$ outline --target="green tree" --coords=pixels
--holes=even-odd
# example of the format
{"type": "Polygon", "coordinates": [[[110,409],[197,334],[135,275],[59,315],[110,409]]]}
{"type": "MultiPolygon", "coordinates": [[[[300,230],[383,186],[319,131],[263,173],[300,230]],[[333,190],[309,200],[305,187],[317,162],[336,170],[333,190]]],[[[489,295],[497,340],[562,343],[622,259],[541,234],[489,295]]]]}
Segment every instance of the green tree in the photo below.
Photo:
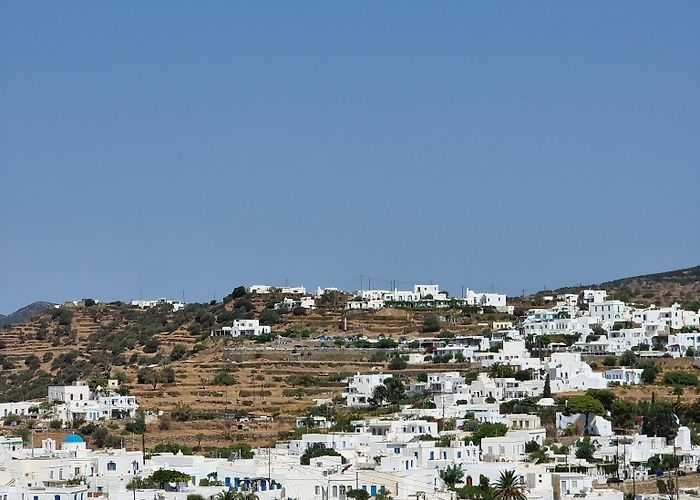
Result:
{"type": "Polygon", "coordinates": [[[641,374],[641,379],[643,383],[648,384],[653,384],[660,371],[659,367],[657,367],[654,363],[648,362],[641,366],[643,370],[641,374]]]}
{"type": "Polygon", "coordinates": [[[550,376],[551,375],[547,374],[545,380],[543,392],[543,397],[546,398],[551,398],[552,396],[551,387],[550,376]]]}
{"type": "Polygon", "coordinates": [[[352,489],[346,492],[346,497],[350,499],[357,500],[367,500],[371,497],[370,496],[368,492],[362,489],[352,489]]]}
{"type": "Polygon", "coordinates": [[[240,459],[250,459],[254,458],[254,454],[252,446],[248,443],[244,442],[238,442],[226,447],[216,449],[212,454],[212,456],[225,458],[236,457],[240,459]]]}
{"type": "Polygon", "coordinates": [[[219,385],[228,386],[235,385],[237,382],[236,378],[227,370],[221,370],[215,375],[212,381],[212,385],[219,385]]]}
{"type": "Polygon", "coordinates": [[[488,367],[487,372],[491,378],[505,378],[514,376],[515,372],[512,366],[503,364],[499,362],[497,362],[488,367]]]}
{"type": "Polygon", "coordinates": [[[568,399],[567,410],[573,414],[581,414],[585,415],[585,434],[588,434],[589,419],[589,415],[592,414],[601,416],[605,414],[605,409],[600,401],[588,395],[582,396],[574,396],[568,399]]]}
{"type": "Polygon", "coordinates": [[[495,493],[494,498],[497,500],[526,500],[525,491],[525,486],[520,478],[514,470],[507,470],[501,472],[498,480],[495,486],[495,493]]]}
{"type": "Polygon", "coordinates": [[[636,354],[633,351],[629,350],[623,353],[620,357],[620,366],[632,367],[636,364],[637,358],[636,354]]]}
{"type": "Polygon", "coordinates": [[[30,370],[34,371],[38,369],[41,365],[41,361],[38,356],[34,355],[36,354],[31,354],[26,358],[24,362],[25,364],[29,369],[30,370]]]}
{"type": "Polygon", "coordinates": [[[405,398],[405,386],[403,382],[397,377],[395,376],[384,380],[384,384],[387,388],[388,391],[389,401],[394,404],[398,403],[401,399],[405,398]]]}
{"type": "Polygon", "coordinates": [[[385,385],[377,385],[373,390],[372,395],[372,399],[376,405],[381,406],[385,403],[389,401],[389,391],[385,385]]]}
{"type": "Polygon", "coordinates": [[[126,424],[125,427],[126,432],[136,434],[144,434],[146,431],[145,414],[143,410],[139,409],[136,413],[134,420],[126,424]]]}
{"type": "Polygon", "coordinates": [[[614,356],[605,356],[603,359],[603,365],[606,367],[615,367],[617,364],[617,358],[614,356]]]}
{"type": "Polygon", "coordinates": [[[633,427],[635,424],[635,419],[637,415],[637,406],[633,403],[627,400],[621,399],[616,399],[612,404],[610,409],[612,425],[616,428],[628,429],[633,427]]]}
{"type": "Polygon", "coordinates": [[[191,480],[191,476],[182,472],[174,470],[161,469],[154,472],[149,478],[152,482],[160,485],[162,490],[166,488],[166,484],[181,483],[187,483],[191,480]]]}
{"type": "Polygon", "coordinates": [[[390,360],[388,367],[391,370],[402,370],[406,368],[408,364],[406,356],[396,355],[390,360]]]}
{"type": "Polygon", "coordinates": [[[426,333],[431,332],[438,332],[441,327],[439,319],[434,315],[426,315],[423,321],[422,331],[426,333]]]}
{"type": "Polygon", "coordinates": [[[188,351],[186,346],[182,344],[176,344],[173,348],[170,354],[170,359],[173,361],[179,360],[185,357],[188,351]]]}
{"type": "Polygon", "coordinates": [[[327,448],[324,443],[314,443],[308,447],[300,457],[300,465],[309,465],[312,458],[324,456],[341,456],[341,462],[345,464],[345,459],[335,450],[331,448],[327,448]]]}
{"type": "Polygon", "coordinates": [[[591,440],[589,436],[586,436],[576,442],[576,458],[589,460],[589,461],[593,459],[593,455],[595,451],[595,444],[591,440]]]}
{"type": "Polygon", "coordinates": [[[540,450],[540,445],[534,440],[525,443],[525,452],[528,453],[532,453],[540,450]]]}
{"type": "Polygon", "coordinates": [[[393,499],[392,495],[389,490],[385,489],[383,490],[378,492],[375,498],[377,500],[391,500],[393,499]]]}
{"type": "Polygon", "coordinates": [[[651,402],[646,404],[642,412],[643,417],[642,432],[649,436],[664,436],[667,440],[675,438],[679,426],[675,416],[674,409],[669,403],[662,401],[656,401],[653,394],[651,402]]]}
{"type": "Polygon", "coordinates": [[[251,492],[239,492],[223,490],[223,491],[213,497],[216,500],[258,500],[259,497],[255,494],[251,492]]]}
{"type": "Polygon", "coordinates": [[[276,324],[280,322],[279,314],[275,311],[271,309],[265,309],[261,314],[259,320],[261,325],[271,326],[276,324]]]}
{"type": "Polygon", "coordinates": [[[465,441],[470,441],[476,445],[481,445],[481,440],[485,437],[498,437],[503,436],[507,433],[508,427],[501,423],[490,423],[487,422],[480,424],[470,437],[466,437],[465,441]]]}
{"type": "Polygon", "coordinates": [[[464,474],[461,464],[454,464],[446,467],[446,468],[439,471],[439,476],[450,490],[454,490],[456,484],[462,481],[464,474]]]}
{"type": "Polygon", "coordinates": [[[606,410],[610,410],[613,402],[617,399],[616,395],[610,390],[606,389],[588,389],[585,394],[599,400],[603,406],[606,410]]]}

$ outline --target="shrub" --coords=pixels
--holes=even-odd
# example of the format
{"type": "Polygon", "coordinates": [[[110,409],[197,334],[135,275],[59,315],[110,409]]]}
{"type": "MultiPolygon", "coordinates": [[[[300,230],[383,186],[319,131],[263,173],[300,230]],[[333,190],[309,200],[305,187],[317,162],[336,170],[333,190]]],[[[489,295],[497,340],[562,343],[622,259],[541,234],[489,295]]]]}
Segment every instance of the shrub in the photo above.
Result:
{"type": "Polygon", "coordinates": [[[310,460],[317,457],[324,456],[341,456],[341,462],[346,464],[346,460],[335,450],[331,448],[327,448],[324,443],[314,443],[306,449],[300,458],[300,465],[310,465],[310,460]]]}
{"type": "Polygon", "coordinates": [[[441,327],[439,319],[434,315],[428,315],[424,318],[422,328],[423,332],[439,332],[441,327]]]}
{"type": "Polygon", "coordinates": [[[144,353],[153,353],[157,352],[160,343],[157,339],[153,338],[149,338],[144,344],[144,345],[143,349],[144,353]]]}
{"type": "Polygon", "coordinates": [[[654,364],[650,362],[648,362],[640,366],[643,370],[641,374],[641,379],[643,383],[648,384],[653,384],[656,378],[660,371],[659,367],[654,364]]]}
{"type": "Polygon", "coordinates": [[[391,349],[397,347],[397,342],[391,338],[387,337],[386,337],[379,339],[377,343],[377,347],[381,349],[391,349]]]}
{"type": "Polygon", "coordinates": [[[466,441],[470,441],[479,446],[483,437],[498,437],[503,436],[507,433],[508,427],[501,423],[481,423],[470,437],[466,438],[466,441]]]}
{"type": "Polygon", "coordinates": [[[271,309],[265,309],[261,314],[259,320],[262,325],[271,326],[276,324],[280,322],[279,314],[275,311],[271,309]]]}
{"type": "Polygon", "coordinates": [[[187,421],[191,419],[193,415],[193,412],[190,406],[184,403],[179,403],[174,410],[171,411],[171,415],[175,420],[180,421],[187,421]]]}
{"type": "Polygon", "coordinates": [[[176,344],[173,348],[170,354],[170,359],[173,361],[179,360],[183,358],[184,358],[188,351],[186,346],[182,344],[176,344]]]}
{"type": "Polygon", "coordinates": [[[668,385],[693,386],[698,386],[698,379],[696,375],[687,372],[681,371],[673,371],[664,374],[664,384],[668,385]]]}
{"type": "Polygon", "coordinates": [[[398,355],[393,357],[389,363],[388,368],[391,370],[402,370],[406,368],[408,363],[406,356],[398,355]]]}
{"type": "Polygon", "coordinates": [[[217,385],[228,386],[234,385],[238,382],[233,375],[226,370],[222,370],[217,373],[214,377],[212,381],[212,385],[217,385]]]}
{"type": "Polygon", "coordinates": [[[243,442],[239,442],[223,448],[216,449],[212,454],[214,456],[225,457],[236,456],[242,459],[251,459],[254,457],[254,453],[250,444],[243,442]]]}
{"type": "Polygon", "coordinates": [[[605,356],[603,359],[603,365],[606,367],[615,367],[617,364],[617,358],[614,356],[605,356]]]}
{"type": "Polygon", "coordinates": [[[33,371],[39,368],[41,364],[41,360],[35,354],[31,354],[25,359],[24,363],[29,369],[33,371]]]}
{"type": "Polygon", "coordinates": [[[159,429],[162,430],[170,430],[171,426],[171,418],[169,415],[165,414],[161,416],[160,416],[158,424],[159,429]]]}
{"type": "Polygon", "coordinates": [[[634,352],[628,350],[623,353],[620,357],[620,366],[633,367],[636,363],[637,357],[634,352]]]}

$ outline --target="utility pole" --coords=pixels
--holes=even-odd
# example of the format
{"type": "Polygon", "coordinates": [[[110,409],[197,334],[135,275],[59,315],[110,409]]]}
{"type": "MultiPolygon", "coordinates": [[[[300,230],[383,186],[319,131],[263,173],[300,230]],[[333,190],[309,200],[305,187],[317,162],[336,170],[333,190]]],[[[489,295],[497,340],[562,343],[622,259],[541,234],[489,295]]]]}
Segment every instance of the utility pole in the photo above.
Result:
{"type": "Polygon", "coordinates": [[[360,291],[364,290],[363,289],[363,274],[361,274],[360,277],[360,291]]]}
{"type": "MultiPolygon", "coordinates": [[[[679,498],[679,484],[678,463],[676,463],[675,466],[675,487],[676,499],[678,500],[679,498]]],[[[676,451],[675,438],[674,440],[673,448],[674,464],[676,461],[676,451]]]]}
{"type": "Polygon", "coordinates": [[[145,468],[145,431],[142,435],[142,458],[144,466],[145,468]]]}
{"type": "Polygon", "coordinates": [[[357,470],[355,473],[355,489],[359,489],[359,473],[357,470]]]}
{"type": "Polygon", "coordinates": [[[271,449],[272,448],[268,447],[268,489],[270,489],[271,477],[271,449]]]}

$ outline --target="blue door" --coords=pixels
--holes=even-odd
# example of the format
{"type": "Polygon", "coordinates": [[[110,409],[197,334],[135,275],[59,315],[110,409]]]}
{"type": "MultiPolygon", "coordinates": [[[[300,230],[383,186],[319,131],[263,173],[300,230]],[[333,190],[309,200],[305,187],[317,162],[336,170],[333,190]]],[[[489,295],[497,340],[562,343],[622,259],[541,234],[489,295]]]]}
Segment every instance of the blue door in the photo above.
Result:
{"type": "Polygon", "coordinates": [[[376,496],[377,494],[377,486],[375,485],[371,485],[370,490],[371,497],[372,496],[376,496]]]}

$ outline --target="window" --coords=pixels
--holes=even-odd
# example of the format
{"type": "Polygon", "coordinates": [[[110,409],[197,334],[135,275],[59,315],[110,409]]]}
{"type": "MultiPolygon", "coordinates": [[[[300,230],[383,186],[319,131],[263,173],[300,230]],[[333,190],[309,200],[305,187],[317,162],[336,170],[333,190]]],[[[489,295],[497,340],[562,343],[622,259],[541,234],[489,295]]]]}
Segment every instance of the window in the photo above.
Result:
{"type": "Polygon", "coordinates": [[[116,471],[116,463],[111,461],[107,463],[107,471],[116,471]]]}

